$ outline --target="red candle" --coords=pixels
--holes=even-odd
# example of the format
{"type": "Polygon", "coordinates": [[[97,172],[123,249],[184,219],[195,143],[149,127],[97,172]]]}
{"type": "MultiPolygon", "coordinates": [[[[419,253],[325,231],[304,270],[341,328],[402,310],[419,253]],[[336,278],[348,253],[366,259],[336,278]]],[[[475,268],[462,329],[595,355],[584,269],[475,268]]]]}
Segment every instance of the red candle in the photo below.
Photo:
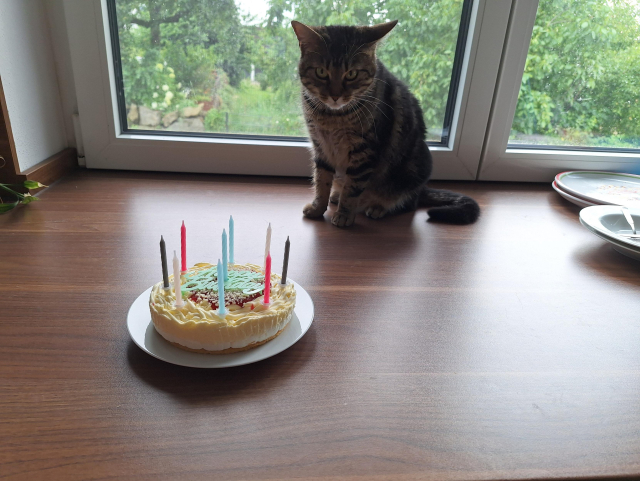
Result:
{"type": "Polygon", "coordinates": [[[187,271],[186,248],[186,228],[183,221],[181,228],[181,258],[182,272],[186,272],[187,271]]]}
{"type": "Polygon", "coordinates": [[[271,266],[271,257],[269,252],[266,257],[265,274],[265,282],[264,295],[264,299],[263,304],[270,304],[270,288],[271,266]]]}

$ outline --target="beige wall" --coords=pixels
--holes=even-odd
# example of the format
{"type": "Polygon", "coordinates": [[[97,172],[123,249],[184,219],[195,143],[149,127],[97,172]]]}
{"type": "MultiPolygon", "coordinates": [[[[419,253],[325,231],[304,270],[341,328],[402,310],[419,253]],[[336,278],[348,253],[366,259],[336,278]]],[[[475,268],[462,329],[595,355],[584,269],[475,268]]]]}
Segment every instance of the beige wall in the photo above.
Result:
{"type": "Polygon", "coordinates": [[[71,115],[77,109],[62,0],[0,0],[0,76],[2,80],[20,169],[24,171],[67,147],[76,145],[71,115]]]}
{"type": "Polygon", "coordinates": [[[78,111],[70,50],[67,33],[67,28],[63,4],[63,0],[44,0],[51,37],[56,69],[57,78],[62,106],[67,142],[67,146],[76,147],[76,142],[73,126],[72,115],[78,111]]]}

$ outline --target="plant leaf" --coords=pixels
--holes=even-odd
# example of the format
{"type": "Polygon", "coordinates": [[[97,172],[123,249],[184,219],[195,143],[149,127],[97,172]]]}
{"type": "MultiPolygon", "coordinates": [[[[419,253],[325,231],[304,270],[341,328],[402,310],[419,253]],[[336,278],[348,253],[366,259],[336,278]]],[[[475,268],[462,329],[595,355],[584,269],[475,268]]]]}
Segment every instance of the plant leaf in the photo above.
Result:
{"type": "Polygon", "coordinates": [[[23,200],[22,198],[22,203],[25,204],[27,204],[31,202],[41,200],[37,197],[33,196],[30,194],[25,194],[23,200]]]}
{"type": "Polygon", "coordinates": [[[17,200],[16,202],[10,203],[4,203],[0,204],[0,214],[5,213],[16,207],[18,204],[17,200]]]}
{"type": "Polygon", "coordinates": [[[25,180],[23,184],[26,188],[30,189],[34,189],[46,187],[48,186],[42,184],[39,182],[31,180],[25,180]]]}

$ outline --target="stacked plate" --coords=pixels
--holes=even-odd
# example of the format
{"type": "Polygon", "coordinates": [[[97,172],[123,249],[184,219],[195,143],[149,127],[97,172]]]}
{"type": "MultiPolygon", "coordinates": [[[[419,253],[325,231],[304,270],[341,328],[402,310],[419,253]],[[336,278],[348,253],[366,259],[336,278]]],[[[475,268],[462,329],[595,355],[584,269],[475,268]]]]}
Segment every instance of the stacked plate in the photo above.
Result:
{"type": "Polygon", "coordinates": [[[552,184],[553,189],[566,199],[582,208],[596,205],[623,205],[640,207],[640,175],[620,173],[591,171],[572,171],[558,174],[552,184]]]}
{"type": "Polygon", "coordinates": [[[640,229],[640,176],[631,174],[590,171],[573,171],[558,174],[552,184],[553,189],[564,198],[577,205],[585,208],[580,211],[580,222],[594,234],[610,243],[615,250],[627,256],[640,260],[640,236],[632,237],[635,233],[633,224],[640,229]]]}

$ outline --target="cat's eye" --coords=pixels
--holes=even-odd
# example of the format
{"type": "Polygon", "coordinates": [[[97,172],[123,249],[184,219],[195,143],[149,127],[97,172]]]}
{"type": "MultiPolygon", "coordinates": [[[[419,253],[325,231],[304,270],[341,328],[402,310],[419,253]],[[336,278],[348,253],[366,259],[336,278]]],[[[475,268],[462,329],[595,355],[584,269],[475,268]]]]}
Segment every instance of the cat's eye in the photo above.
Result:
{"type": "Polygon", "coordinates": [[[354,69],[350,70],[346,73],[345,78],[348,80],[353,80],[357,77],[358,73],[358,71],[354,69]]]}
{"type": "Polygon", "coordinates": [[[316,67],[316,74],[318,78],[323,79],[327,78],[328,77],[328,73],[326,69],[322,67],[318,67],[317,69],[316,67]]]}

